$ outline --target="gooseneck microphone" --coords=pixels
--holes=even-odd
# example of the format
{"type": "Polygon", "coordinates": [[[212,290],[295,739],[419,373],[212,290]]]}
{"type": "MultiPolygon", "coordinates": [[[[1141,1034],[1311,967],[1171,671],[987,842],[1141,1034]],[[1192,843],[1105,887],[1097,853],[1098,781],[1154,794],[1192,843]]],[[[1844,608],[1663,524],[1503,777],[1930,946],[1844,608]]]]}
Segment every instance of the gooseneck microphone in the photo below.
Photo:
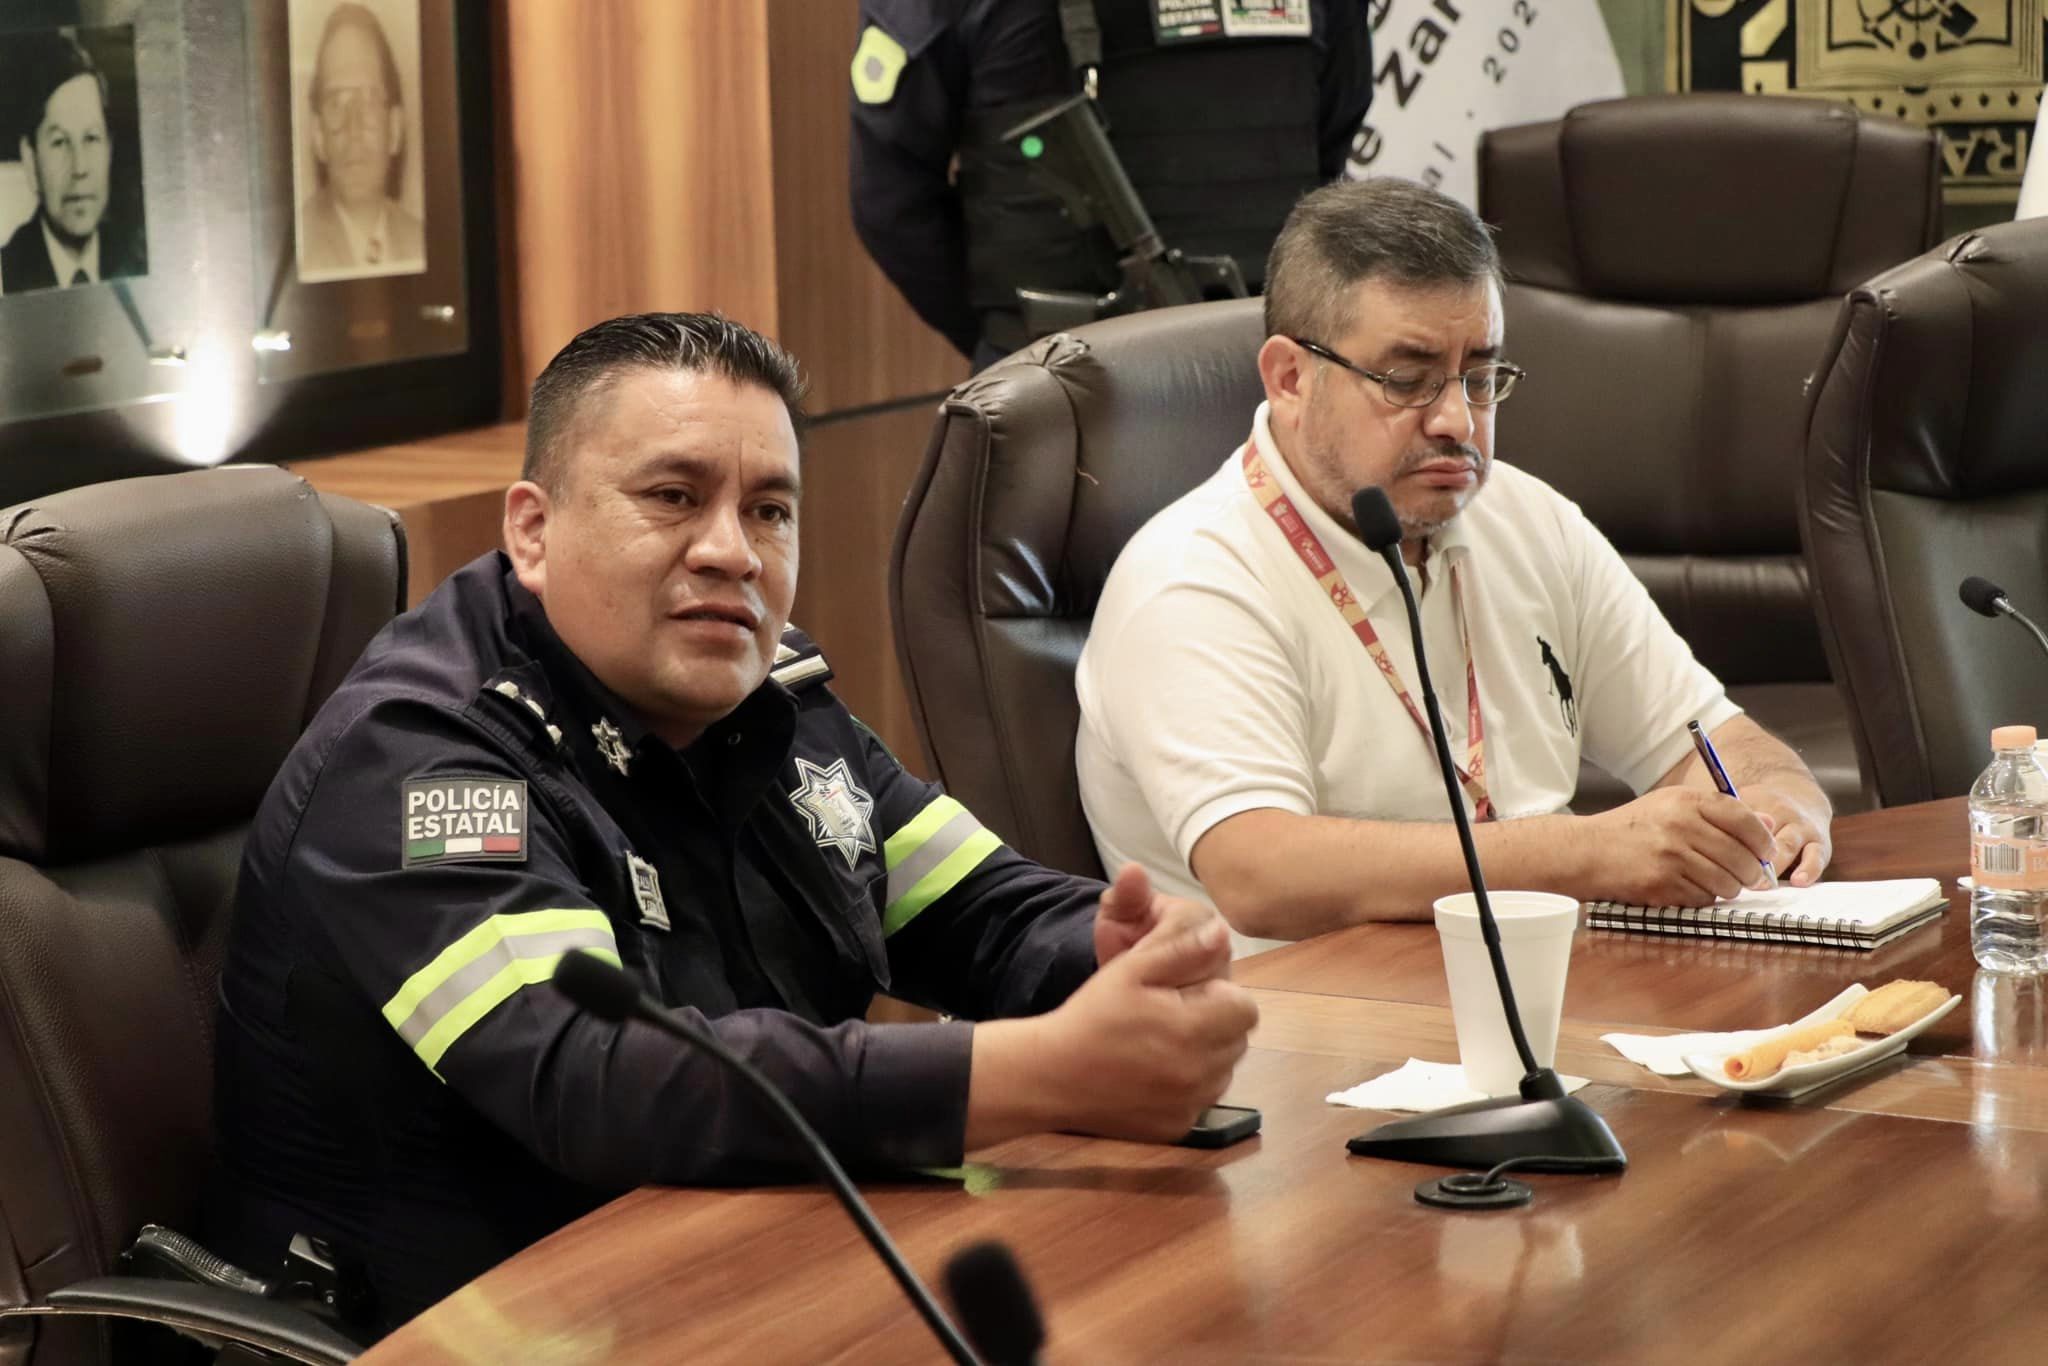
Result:
{"type": "Polygon", "coordinates": [[[2002,588],[1981,577],[1973,575],[1964,579],[1959,587],[1959,596],[1964,604],[1974,611],[1988,618],[2004,615],[2018,622],[2030,632],[2044,653],[2048,655],[2048,635],[2032,620],[2013,605],[2002,588]]]}
{"type": "Polygon", "coordinates": [[[999,1242],[987,1241],[972,1245],[953,1256],[944,1271],[947,1292],[966,1327],[966,1333],[991,1366],[1035,1366],[1046,1334],[1032,1291],[1009,1249],[999,1242]]]}
{"type": "Polygon", "coordinates": [[[1481,930],[1502,1000],[1508,1029],[1525,1073],[1521,1091],[1526,1098],[1554,1098],[1565,1094],[1553,1071],[1539,1068],[1521,1023],[1472,832],[1461,795],[1445,727],[1426,658],[1417,603],[1399,550],[1402,534],[1397,517],[1384,490],[1370,486],[1353,497],[1353,512],[1363,543],[1387,562],[1404,599],[1433,744],[1450,802],[1470,885],[1480,910],[1481,930]],[[1550,1088],[1531,1092],[1531,1082],[1550,1088]]]}
{"type": "MultiPolygon", "coordinates": [[[[1432,739],[1509,1031],[1525,1072],[1518,1097],[1491,1099],[1385,1125],[1349,1141],[1346,1148],[1355,1154],[1460,1167],[1498,1168],[1504,1165],[1570,1170],[1620,1170],[1627,1158],[1605,1121],[1582,1102],[1568,1096],[1554,1070],[1538,1066],[1522,1024],[1426,658],[1418,605],[1400,553],[1401,527],[1385,491],[1371,485],[1354,495],[1352,509],[1361,540],[1387,563],[1403,598],[1432,739]]],[[[1424,1183],[1416,1195],[1427,1204],[1495,1206],[1527,1203],[1529,1191],[1522,1183],[1496,1180],[1491,1171],[1485,1179],[1453,1177],[1424,1183]]]]}
{"type": "Polygon", "coordinates": [[[553,978],[554,986],[572,1002],[600,1018],[618,1023],[634,1017],[715,1058],[748,1085],[798,1138],[811,1163],[877,1253],[954,1362],[967,1366],[984,1366],[897,1249],[828,1148],[794,1106],[767,1077],[708,1032],[688,1026],[646,995],[625,971],[586,952],[577,950],[563,954],[553,978]]]}

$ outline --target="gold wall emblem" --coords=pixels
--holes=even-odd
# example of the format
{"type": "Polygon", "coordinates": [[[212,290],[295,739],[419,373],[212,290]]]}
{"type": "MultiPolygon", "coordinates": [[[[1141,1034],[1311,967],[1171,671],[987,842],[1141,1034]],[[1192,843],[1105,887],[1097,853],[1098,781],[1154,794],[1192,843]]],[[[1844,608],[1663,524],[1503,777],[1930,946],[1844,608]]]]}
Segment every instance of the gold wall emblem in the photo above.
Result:
{"type": "Polygon", "coordinates": [[[2042,94],[2045,0],[1670,0],[1669,86],[1676,90],[1723,90],[1827,97],[1933,128],[1941,142],[1945,196],[1952,203],[2015,202],[2042,94]]]}

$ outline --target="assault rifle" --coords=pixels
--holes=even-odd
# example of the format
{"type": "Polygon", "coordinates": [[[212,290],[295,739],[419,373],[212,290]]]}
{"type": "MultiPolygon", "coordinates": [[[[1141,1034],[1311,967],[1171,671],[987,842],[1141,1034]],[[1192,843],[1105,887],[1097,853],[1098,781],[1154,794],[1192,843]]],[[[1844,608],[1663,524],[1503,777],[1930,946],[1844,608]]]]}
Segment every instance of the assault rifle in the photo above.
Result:
{"type": "Polygon", "coordinates": [[[1057,196],[1077,231],[1101,225],[1118,252],[1122,282],[1108,294],[1018,287],[1017,292],[1027,333],[1034,338],[1096,320],[1153,308],[1226,297],[1241,298],[1248,294],[1238,262],[1228,256],[1194,256],[1165,244],[1108,139],[1091,98],[1080,93],[1003,133],[1002,141],[1016,148],[1043,189],[1057,196]]]}

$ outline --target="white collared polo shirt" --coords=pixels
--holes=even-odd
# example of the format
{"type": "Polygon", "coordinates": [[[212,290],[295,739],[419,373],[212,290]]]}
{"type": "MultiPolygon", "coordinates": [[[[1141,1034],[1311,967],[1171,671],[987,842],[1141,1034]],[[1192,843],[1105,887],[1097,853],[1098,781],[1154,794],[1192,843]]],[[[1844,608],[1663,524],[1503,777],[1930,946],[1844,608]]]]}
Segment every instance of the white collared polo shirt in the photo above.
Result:
{"type": "MultiPolygon", "coordinates": [[[[1259,808],[1375,820],[1448,821],[1449,811],[1431,746],[1347,623],[1246,486],[1240,447],[1211,478],[1149,520],[1122,552],[1106,583],[1076,675],[1081,713],[1076,757],[1083,803],[1106,868],[1139,861],[1164,891],[1203,899],[1188,862],[1197,840],[1228,816],[1259,808]]],[[[1695,717],[1710,731],[1740,711],[1668,623],[1616,551],[1572,503],[1535,477],[1496,460],[1483,490],[1432,540],[1420,587],[1424,640],[1454,759],[1467,761],[1467,654],[1453,600],[1452,570],[1460,579],[1484,726],[1487,789],[1502,819],[1560,812],[1574,796],[1582,756],[1643,793],[1690,752],[1685,723],[1695,717]]],[[[1307,496],[1271,439],[1263,404],[1254,421],[1264,461],[1354,591],[1419,709],[1421,685],[1401,596],[1386,565],[1307,496]]],[[[1240,953],[1271,944],[1237,936],[1240,953]]]]}

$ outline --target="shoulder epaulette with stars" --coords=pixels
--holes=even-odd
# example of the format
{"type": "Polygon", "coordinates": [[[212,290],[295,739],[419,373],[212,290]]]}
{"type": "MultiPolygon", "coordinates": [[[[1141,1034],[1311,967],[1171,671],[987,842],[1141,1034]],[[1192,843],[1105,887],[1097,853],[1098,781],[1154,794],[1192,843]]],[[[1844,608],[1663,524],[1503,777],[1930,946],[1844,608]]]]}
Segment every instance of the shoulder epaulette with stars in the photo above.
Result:
{"type": "Polygon", "coordinates": [[[830,681],[833,676],[833,672],[820,647],[795,625],[785,625],[769,675],[791,691],[798,691],[830,681]]]}
{"type": "Polygon", "coordinates": [[[484,691],[494,694],[518,705],[513,709],[531,724],[543,730],[552,745],[559,746],[563,737],[560,729],[548,721],[546,709],[539,700],[529,694],[505,672],[495,676],[485,684],[484,691]]]}

